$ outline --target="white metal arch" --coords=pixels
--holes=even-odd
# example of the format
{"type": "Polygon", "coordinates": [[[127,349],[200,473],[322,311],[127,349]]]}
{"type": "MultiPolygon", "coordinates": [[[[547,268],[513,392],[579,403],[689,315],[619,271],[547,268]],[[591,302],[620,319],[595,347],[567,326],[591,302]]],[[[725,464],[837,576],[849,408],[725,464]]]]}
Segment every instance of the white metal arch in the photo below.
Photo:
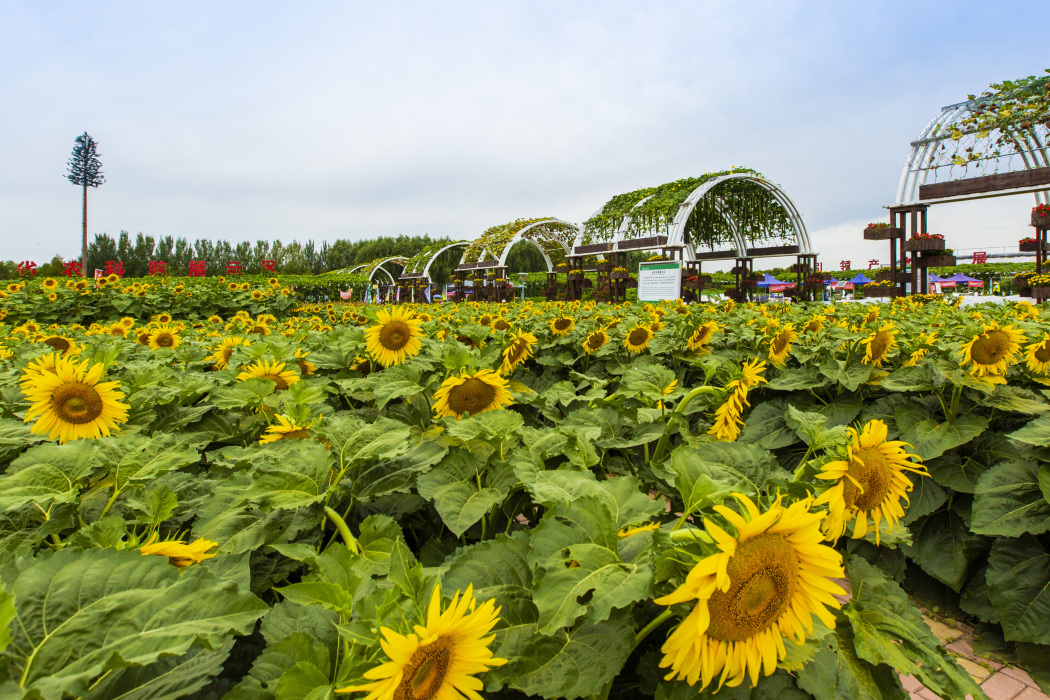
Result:
{"type": "MultiPolygon", "coordinates": [[[[750,173],[731,173],[711,179],[698,187],[682,202],[668,233],[668,246],[685,246],[685,228],[689,218],[698,203],[718,185],[731,180],[744,180],[755,184],[770,193],[786,212],[793,229],[800,254],[813,254],[812,246],[803,220],[795,205],[779,186],[760,176],[750,173]]],[[[736,226],[731,225],[737,247],[746,253],[747,246],[736,226]]],[[[728,221],[727,211],[721,209],[722,217],[728,221]]]]}
{"type": "MultiPolygon", "coordinates": [[[[521,240],[526,240],[530,242],[539,250],[547,265],[548,272],[552,272],[555,267],[546,250],[536,239],[528,234],[531,229],[550,224],[554,224],[568,228],[578,233],[580,228],[574,224],[556,218],[552,218],[536,222],[522,227],[504,247],[498,259],[498,267],[506,267],[506,262],[510,252],[514,245],[521,240]]],[[[571,252],[570,247],[562,241],[557,241],[567,255],[571,252]]]]}
{"type": "MultiPolygon", "coordinates": [[[[425,277],[429,279],[429,272],[434,261],[443,253],[455,247],[465,247],[469,245],[470,241],[460,241],[445,246],[440,249],[429,257],[421,273],[422,277],[425,277]]],[[[414,269],[412,273],[416,273],[414,269]]]]}
{"type": "Polygon", "coordinates": [[[385,263],[392,262],[403,264],[407,263],[409,259],[402,256],[391,256],[378,262],[374,261],[356,266],[350,269],[349,272],[351,274],[363,268],[373,266],[368,278],[370,284],[377,271],[381,270],[390,280],[390,284],[396,284],[396,281],[389,271],[382,267],[385,263]]]}
{"type": "MultiPolygon", "coordinates": [[[[943,107],[941,113],[927,124],[912,143],[900,177],[896,199],[896,205],[919,204],[919,187],[926,183],[938,150],[943,142],[951,139],[951,125],[964,117],[981,103],[979,99],[943,107]]],[[[1026,169],[1030,169],[1050,166],[1050,157],[1045,146],[1034,131],[1018,132],[1003,129],[1003,134],[1015,142],[1022,141],[1029,145],[1028,149],[1018,148],[1018,154],[1026,169]],[[1040,155],[1043,162],[1039,162],[1040,155]]],[[[1037,205],[1050,203],[1050,199],[1045,191],[1038,191],[1034,193],[1037,205]]]]}
{"type": "MultiPolygon", "coordinates": [[[[785,211],[793,230],[800,254],[813,254],[811,242],[802,217],[794,203],[778,185],[756,174],[740,172],[722,175],[701,184],[679,205],[679,210],[667,230],[667,247],[684,246],[687,260],[696,260],[696,250],[694,245],[685,241],[685,229],[691,214],[700,201],[708,197],[729,228],[737,254],[741,257],[746,256],[748,245],[740,231],[738,224],[720,198],[713,191],[718,185],[731,180],[744,180],[755,184],[768,192],[785,211]]],[[[614,232],[612,251],[618,250],[620,242],[625,240],[633,217],[629,213],[614,232]]],[[[585,231],[581,228],[572,247],[581,246],[585,231]]],[[[638,201],[632,209],[636,208],[649,199],[652,195],[638,201]]],[[[591,219],[602,211],[603,207],[593,213],[591,219]]]]}

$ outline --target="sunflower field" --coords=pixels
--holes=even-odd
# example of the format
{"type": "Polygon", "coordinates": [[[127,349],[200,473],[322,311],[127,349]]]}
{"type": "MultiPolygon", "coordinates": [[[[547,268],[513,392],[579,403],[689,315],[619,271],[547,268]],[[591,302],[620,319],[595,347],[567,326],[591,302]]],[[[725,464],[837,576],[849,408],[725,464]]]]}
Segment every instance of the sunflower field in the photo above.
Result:
{"type": "Polygon", "coordinates": [[[970,621],[981,649],[1047,683],[1050,674],[1050,319],[1029,303],[956,308],[939,299],[912,297],[880,305],[512,303],[385,307],[329,304],[190,315],[157,309],[143,317],[110,310],[82,323],[9,313],[0,340],[0,698],[452,699],[461,698],[907,698],[898,674],[911,674],[942,698],[985,697],[925,624],[918,604],[970,621]]]}
{"type": "Polygon", "coordinates": [[[8,282],[0,286],[0,320],[10,324],[29,322],[40,324],[87,324],[127,317],[142,321],[163,313],[180,318],[194,318],[220,314],[231,316],[238,311],[245,310],[253,314],[286,315],[300,303],[337,298],[338,292],[350,290],[360,298],[367,283],[366,276],[345,274],[264,276],[258,275],[232,275],[228,277],[156,277],[128,279],[113,274],[99,279],[42,277],[8,282]]]}

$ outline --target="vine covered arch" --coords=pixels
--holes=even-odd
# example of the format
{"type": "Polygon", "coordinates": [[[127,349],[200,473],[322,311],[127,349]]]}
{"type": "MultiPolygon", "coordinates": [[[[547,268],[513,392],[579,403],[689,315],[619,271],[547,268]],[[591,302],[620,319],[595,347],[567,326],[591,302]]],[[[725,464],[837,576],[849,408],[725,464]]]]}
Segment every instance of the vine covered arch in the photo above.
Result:
{"type": "Polygon", "coordinates": [[[579,229],[576,225],[553,217],[541,217],[532,219],[519,219],[509,223],[492,227],[467,246],[460,264],[461,269],[480,267],[505,268],[510,251],[521,240],[527,241],[536,247],[544,259],[549,271],[553,271],[556,265],[565,261],[566,257],[571,251],[571,245],[578,235],[579,229]]]}
{"type": "Polygon", "coordinates": [[[815,255],[801,214],[782,188],[755,171],[742,167],[641,189],[613,197],[587,220],[572,245],[577,254],[612,252],[650,248],[684,249],[686,260],[774,255],[815,255]],[[794,243],[790,245],[759,247],[762,242],[794,243]],[[719,246],[731,246],[730,250],[716,251],[719,246]],[[699,252],[701,248],[710,249],[708,253],[699,252]]]}
{"type": "Polygon", "coordinates": [[[979,96],[970,95],[966,101],[947,106],[922,129],[911,145],[899,182],[895,206],[914,204],[924,201],[960,199],[1033,192],[1038,204],[1050,203],[1046,190],[1050,179],[1047,143],[1050,136],[1050,74],[993,84],[979,96]]]}
{"type": "Polygon", "coordinates": [[[405,263],[401,279],[429,279],[431,266],[441,255],[450,250],[459,247],[465,248],[471,244],[468,240],[445,243],[438,243],[427,246],[405,263]]]}
{"type": "Polygon", "coordinates": [[[403,267],[409,262],[408,258],[401,256],[393,256],[374,260],[370,262],[356,266],[348,271],[352,273],[362,270],[361,274],[365,275],[370,284],[377,271],[382,271],[389,279],[391,284],[396,284],[396,279],[383,265],[389,263],[399,265],[403,267]]]}

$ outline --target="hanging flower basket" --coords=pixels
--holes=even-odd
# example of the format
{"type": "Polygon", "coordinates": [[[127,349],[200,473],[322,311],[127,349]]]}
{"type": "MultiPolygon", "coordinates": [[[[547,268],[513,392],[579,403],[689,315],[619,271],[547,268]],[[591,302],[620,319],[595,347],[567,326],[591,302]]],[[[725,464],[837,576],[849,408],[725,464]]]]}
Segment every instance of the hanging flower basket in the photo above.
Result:
{"type": "Polygon", "coordinates": [[[683,286],[690,289],[702,289],[705,287],[706,283],[703,279],[688,279],[683,281],[683,286]]]}
{"type": "Polygon", "coordinates": [[[1050,286],[1034,286],[1030,288],[1030,294],[1032,298],[1039,300],[1044,300],[1050,298],[1050,286]]]}
{"type": "Polygon", "coordinates": [[[933,251],[945,249],[945,242],[943,238],[913,238],[904,242],[902,246],[903,250],[916,252],[921,251],[933,251]]]}
{"type": "Polygon", "coordinates": [[[758,282],[755,280],[742,280],[740,285],[741,289],[754,290],[758,288],[758,282]]]}
{"type": "Polygon", "coordinates": [[[610,272],[611,279],[618,279],[616,280],[629,279],[630,277],[630,272],[610,272]]]}
{"type": "Polygon", "coordinates": [[[597,265],[597,272],[607,272],[612,270],[613,266],[612,262],[599,262],[597,265]]]}
{"type": "MultiPolygon", "coordinates": [[[[1040,249],[1040,241],[1036,240],[1032,240],[1019,243],[1019,252],[1038,252],[1040,249]]],[[[1043,248],[1045,251],[1046,247],[1044,244],[1043,248]]]]}
{"type": "Polygon", "coordinates": [[[879,227],[875,227],[869,226],[863,230],[863,238],[866,240],[887,240],[903,237],[903,228],[885,226],[879,227]]]}
{"type": "Polygon", "coordinates": [[[1031,220],[1031,225],[1036,228],[1041,229],[1050,229],[1050,212],[1043,212],[1041,213],[1035,209],[1033,209],[1031,220]]]}

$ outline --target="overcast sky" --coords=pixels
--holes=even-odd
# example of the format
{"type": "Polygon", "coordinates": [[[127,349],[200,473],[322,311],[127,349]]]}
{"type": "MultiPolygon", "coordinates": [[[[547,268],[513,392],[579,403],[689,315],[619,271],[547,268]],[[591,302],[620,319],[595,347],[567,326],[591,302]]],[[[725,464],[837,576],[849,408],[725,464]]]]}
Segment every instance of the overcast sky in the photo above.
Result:
{"type": "MultiPolygon", "coordinates": [[[[613,194],[739,165],[755,168],[783,187],[799,208],[825,266],[887,255],[885,243],[862,242],[860,230],[867,221],[885,220],[911,140],[941,108],[1000,80],[1041,73],[1050,60],[1025,23],[1045,14],[1046,0],[996,3],[992,21],[987,2],[478,2],[376,3],[328,2],[0,2],[0,260],[79,256],[82,193],[64,178],[74,138],[86,130],[97,140],[107,182],[89,193],[89,233],[126,230],[162,237],[333,241],[402,234],[474,238],[488,227],[521,217],[554,216],[580,224],[613,194]]],[[[1016,248],[1034,199],[1028,195],[932,208],[930,230],[944,233],[957,250],[1016,248]]]]}

